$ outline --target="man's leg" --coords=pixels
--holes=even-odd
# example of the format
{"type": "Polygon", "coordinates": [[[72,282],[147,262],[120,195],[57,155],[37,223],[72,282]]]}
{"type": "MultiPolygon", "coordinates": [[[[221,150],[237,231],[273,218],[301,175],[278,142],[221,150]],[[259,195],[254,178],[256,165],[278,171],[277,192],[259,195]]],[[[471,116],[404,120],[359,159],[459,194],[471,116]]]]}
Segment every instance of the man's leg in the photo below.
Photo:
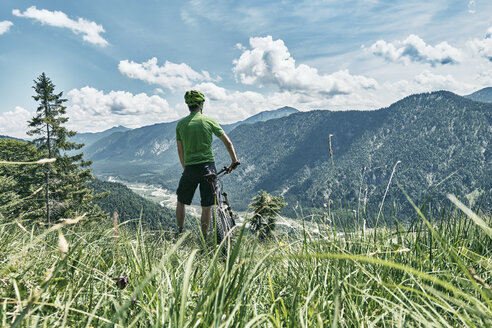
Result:
{"type": "Polygon", "coordinates": [[[207,206],[209,207],[202,207],[201,220],[201,228],[203,236],[205,237],[207,233],[209,227],[211,216],[211,212],[212,206],[207,206]]]}
{"type": "Polygon", "coordinates": [[[176,207],[176,216],[178,231],[180,233],[183,231],[185,218],[185,204],[182,203],[178,201],[176,207]]]}

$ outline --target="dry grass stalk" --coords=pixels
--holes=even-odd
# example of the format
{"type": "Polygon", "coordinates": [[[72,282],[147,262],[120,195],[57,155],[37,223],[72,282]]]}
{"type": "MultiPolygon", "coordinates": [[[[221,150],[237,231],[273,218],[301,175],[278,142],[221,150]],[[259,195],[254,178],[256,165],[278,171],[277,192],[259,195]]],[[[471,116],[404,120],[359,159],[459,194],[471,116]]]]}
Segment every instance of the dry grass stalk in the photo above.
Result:
{"type": "Polygon", "coordinates": [[[371,257],[378,254],[396,254],[401,253],[408,252],[411,250],[408,248],[402,248],[404,249],[400,249],[393,251],[382,251],[378,250],[374,252],[367,254],[371,257]]]}
{"type": "Polygon", "coordinates": [[[114,237],[118,237],[119,236],[118,227],[118,214],[115,210],[113,214],[114,230],[114,237]]]}
{"type": "Polygon", "coordinates": [[[469,271],[471,275],[477,282],[490,291],[492,291],[492,287],[485,282],[481,277],[477,275],[475,270],[474,269],[472,265],[471,264],[468,268],[469,271]]]}

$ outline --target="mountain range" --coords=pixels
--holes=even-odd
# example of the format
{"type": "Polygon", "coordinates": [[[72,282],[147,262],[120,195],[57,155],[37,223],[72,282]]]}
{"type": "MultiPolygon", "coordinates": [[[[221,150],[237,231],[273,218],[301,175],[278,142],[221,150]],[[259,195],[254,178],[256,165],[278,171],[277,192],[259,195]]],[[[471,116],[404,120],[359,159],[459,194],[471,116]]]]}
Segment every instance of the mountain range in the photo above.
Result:
{"type": "Polygon", "coordinates": [[[22,139],[13,137],[4,135],[0,135],[0,139],[11,139],[21,141],[25,141],[22,139]]]}
{"type": "MultiPolygon", "coordinates": [[[[101,132],[98,139],[82,149],[86,158],[94,161],[93,167],[96,175],[117,175],[128,179],[128,175],[137,174],[136,181],[141,174],[147,176],[162,175],[167,167],[179,165],[179,159],[176,152],[175,131],[177,121],[166,123],[160,123],[131,130],[115,131],[111,133],[101,132]]],[[[284,107],[276,110],[262,112],[237,123],[221,125],[227,134],[238,126],[252,124],[286,116],[299,111],[291,107],[284,107]]]]}
{"type": "Polygon", "coordinates": [[[130,130],[129,128],[122,126],[116,126],[109,129],[105,130],[101,132],[91,133],[78,133],[73,137],[71,139],[72,142],[75,142],[80,144],[84,144],[85,149],[86,148],[93,144],[95,142],[99,140],[116,132],[124,132],[130,130]]]}
{"type": "MultiPolygon", "coordinates": [[[[383,200],[385,210],[404,212],[408,205],[403,190],[418,203],[426,201],[439,207],[446,203],[445,193],[454,193],[470,206],[479,206],[490,211],[492,203],[492,163],[491,159],[492,121],[492,88],[485,88],[469,95],[461,96],[445,91],[411,95],[387,107],[372,111],[338,111],[318,110],[302,112],[290,107],[260,113],[243,121],[223,126],[234,144],[242,165],[234,173],[223,178],[235,209],[245,209],[253,196],[262,189],[274,194],[283,195],[288,202],[291,211],[297,208],[322,210],[341,203],[357,212],[377,212],[383,200]]],[[[175,121],[132,129],[119,126],[102,132],[77,134],[73,141],[87,143],[83,149],[86,159],[92,159],[95,174],[100,177],[117,176],[122,180],[142,182],[175,189],[182,170],[175,149],[175,121]]],[[[213,146],[218,167],[229,164],[228,154],[220,141],[215,140],[213,146]]]]}
{"type": "MultiPolygon", "coordinates": [[[[329,111],[323,110],[300,112],[292,108],[287,108],[261,113],[247,120],[223,127],[233,142],[242,164],[238,170],[224,179],[234,205],[239,209],[245,209],[256,192],[261,189],[284,196],[292,209],[298,205],[305,208],[323,208],[327,204],[343,202],[357,211],[377,212],[383,198],[391,206],[407,203],[399,186],[418,202],[428,200],[439,206],[446,202],[443,195],[449,192],[457,194],[469,204],[480,204],[490,206],[492,190],[491,146],[492,128],[492,88],[487,88],[464,97],[445,91],[412,95],[401,100],[388,107],[373,111],[329,111]]],[[[159,184],[169,189],[175,189],[181,170],[177,157],[174,138],[176,122],[152,125],[132,130],[114,132],[101,138],[85,148],[86,154],[93,160],[95,173],[100,176],[116,175],[125,180],[159,184]]],[[[214,144],[217,166],[226,165],[230,162],[223,145],[216,140],[214,144]]]]}
{"type": "MultiPolygon", "coordinates": [[[[490,204],[492,192],[492,166],[491,155],[492,125],[492,104],[476,102],[446,91],[408,96],[387,108],[374,111],[346,111],[342,112],[316,111],[294,114],[288,117],[248,126],[240,126],[230,133],[230,137],[239,153],[243,164],[237,173],[228,177],[231,192],[242,206],[260,189],[283,195],[291,205],[300,204],[308,207],[323,208],[324,204],[344,202],[356,210],[377,211],[385,193],[395,165],[396,169],[386,197],[386,204],[408,204],[397,183],[418,203],[428,198],[440,204],[444,194],[453,193],[461,196],[470,204],[490,204]]],[[[217,162],[227,162],[227,154],[220,146],[215,148],[217,162]]]]}
{"type": "MultiPolygon", "coordinates": [[[[295,113],[286,117],[251,124],[239,125],[229,133],[242,164],[238,170],[223,180],[237,209],[245,209],[256,192],[262,189],[271,193],[283,195],[290,204],[290,208],[299,207],[322,209],[326,205],[343,203],[356,211],[377,212],[383,199],[387,205],[383,208],[408,213],[409,207],[402,190],[418,203],[427,200],[438,207],[446,204],[445,193],[455,193],[470,205],[480,205],[490,208],[492,191],[491,141],[492,133],[492,104],[476,101],[445,91],[408,96],[388,107],[373,111],[340,111],[334,112],[323,110],[295,113]]],[[[177,163],[155,174],[150,171],[129,174],[127,178],[161,184],[168,189],[175,189],[182,168],[177,163]]],[[[217,166],[227,165],[230,160],[221,142],[214,142],[217,166]]]]}

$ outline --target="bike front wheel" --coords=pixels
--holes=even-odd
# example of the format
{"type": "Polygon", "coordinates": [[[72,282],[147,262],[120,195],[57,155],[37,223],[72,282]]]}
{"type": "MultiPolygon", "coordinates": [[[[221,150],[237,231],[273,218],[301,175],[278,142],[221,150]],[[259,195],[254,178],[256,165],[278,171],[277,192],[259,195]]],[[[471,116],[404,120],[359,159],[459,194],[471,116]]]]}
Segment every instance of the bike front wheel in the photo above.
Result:
{"type": "Polygon", "coordinates": [[[218,207],[216,211],[215,219],[216,235],[217,245],[220,245],[225,239],[224,250],[228,249],[231,244],[232,247],[233,235],[233,231],[235,227],[235,223],[233,219],[229,217],[229,216],[226,212],[222,207],[218,207]]]}

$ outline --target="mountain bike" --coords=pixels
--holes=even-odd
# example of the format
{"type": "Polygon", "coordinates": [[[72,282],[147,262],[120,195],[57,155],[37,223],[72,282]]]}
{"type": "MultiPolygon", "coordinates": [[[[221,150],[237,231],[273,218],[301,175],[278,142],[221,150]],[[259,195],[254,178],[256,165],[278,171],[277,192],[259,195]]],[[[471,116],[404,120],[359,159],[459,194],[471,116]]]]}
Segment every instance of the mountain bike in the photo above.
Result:
{"type": "Polygon", "coordinates": [[[238,219],[238,215],[232,211],[227,194],[223,189],[223,184],[220,178],[229,173],[241,163],[237,162],[229,167],[225,167],[215,174],[208,174],[206,177],[212,189],[215,200],[215,210],[213,213],[213,222],[214,234],[217,245],[219,245],[225,240],[224,250],[227,250],[233,242],[233,235],[236,225],[236,220],[238,219]]]}

